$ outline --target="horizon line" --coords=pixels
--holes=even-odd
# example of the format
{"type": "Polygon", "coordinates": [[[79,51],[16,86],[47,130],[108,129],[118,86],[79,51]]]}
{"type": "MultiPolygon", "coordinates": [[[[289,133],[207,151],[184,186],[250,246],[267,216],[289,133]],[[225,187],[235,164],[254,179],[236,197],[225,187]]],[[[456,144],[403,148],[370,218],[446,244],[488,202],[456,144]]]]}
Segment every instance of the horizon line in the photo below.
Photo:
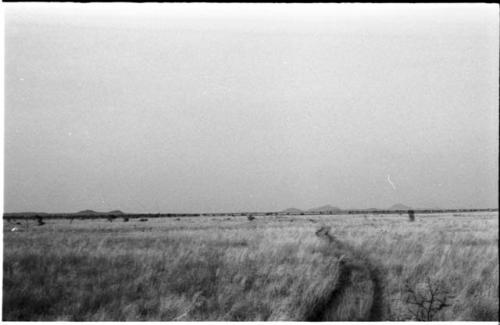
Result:
{"type": "Polygon", "coordinates": [[[100,214],[109,214],[114,211],[118,214],[147,214],[154,215],[158,214],[163,215],[175,214],[184,215],[206,215],[229,214],[255,214],[278,213],[286,213],[290,214],[295,213],[308,213],[335,212],[366,211],[366,212],[375,211],[407,211],[411,210],[416,211],[473,211],[498,210],[498,207],[478,208],[413,208],[409,207],[408,209],[375,208],[355,208],[343,209],[339,208],[328,210],[328,209],[315,211],[311,211],[317,208],[305,210],[297,209],[299,212],[285,212],[287,210],[296,208],[289,208],[277,211],[235,211],[213,212],[127,212],[117,209],[106,211],[98,211],[90,209],[87,209],[74,212],[55,212],[33,211],[7,212],[4,211],[3,214],[79,214],[83,214],[88,211],[89,214],[93,213],[100,214]]]}

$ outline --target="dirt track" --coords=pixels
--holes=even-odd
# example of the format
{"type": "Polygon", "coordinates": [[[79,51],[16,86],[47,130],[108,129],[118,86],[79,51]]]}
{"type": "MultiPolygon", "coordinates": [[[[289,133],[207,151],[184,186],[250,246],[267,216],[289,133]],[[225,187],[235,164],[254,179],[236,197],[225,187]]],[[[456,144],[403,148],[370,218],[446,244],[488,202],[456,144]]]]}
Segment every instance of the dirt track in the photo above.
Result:
{"type": "Polygon", "coordinates": [[[304,316],[304,321],[380,321],[384,319],[385,312],[384,308],[385,304],[383,300],[383,282],[380,269],[373,264],[365,255],[347,244],[340,241],[330,234],[328,228],[323,227],[315,233],[325,241],[333,249],[339,252],[338,275],[336,283],[329,295],[322,299],[310,310],[304,316]]]}

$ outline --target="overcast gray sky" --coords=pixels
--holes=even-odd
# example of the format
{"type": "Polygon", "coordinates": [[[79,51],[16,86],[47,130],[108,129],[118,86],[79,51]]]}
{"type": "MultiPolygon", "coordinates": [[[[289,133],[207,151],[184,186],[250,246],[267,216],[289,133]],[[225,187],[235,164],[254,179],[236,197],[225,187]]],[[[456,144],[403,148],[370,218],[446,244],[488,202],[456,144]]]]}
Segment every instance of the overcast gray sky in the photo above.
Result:
{"type": "Polygon", "coordinates": [[[27,211],[70,212],[86,209],[137,212],[198,212],[279,210],[290,207],[309,208],[329,203],[342,208],[385,208],[399,202],[417,208],[476,208],[497,207],[498,183],[498,111],[499,11],[497,5],[345,5],[235,4],[231,5],[59,4],[6,4],[5,8],[5,212],[27,211]]]}

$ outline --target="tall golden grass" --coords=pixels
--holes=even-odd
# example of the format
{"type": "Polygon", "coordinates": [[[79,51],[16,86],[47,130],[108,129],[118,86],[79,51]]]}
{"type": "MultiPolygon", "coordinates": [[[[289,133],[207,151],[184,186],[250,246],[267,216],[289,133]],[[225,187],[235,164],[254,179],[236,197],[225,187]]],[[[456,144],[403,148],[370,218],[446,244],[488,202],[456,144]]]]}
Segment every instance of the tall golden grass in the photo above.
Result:
{"type": "Polygon", "coordinates": [[[96,220],[88,221],[48,220],[44,226],[37,226],[34,222],[20,232],[9,231],[13,226],[4,221],[3,320],[81,320],[92,321],[115,320],[199,321],[232,320],[311,320],[318,317],[329,320],[369,320],[374,314],[373,302],[384,302],[376,306],[378,316],[386,320],[408,320],[412,318],[404,301],[405,283],[417,286],[429,277],[447,289],[453,297],[450,307],[444,309],[436,316],[436,320],[498,320],[498,213],[470,213],[458,215],[418,215],[415,222],[409,223],[407,217],[398,215],[258,217],[251,222],[244,217],[227,218],[217,217],[149,219],[148,223],[132,219],[128,222],[96,220]],[[331,226],[331,234],[346,246],[327,243],[316,236],[315,232],[320,225],[331,226]],[[374,272],[378,272],[377,281],[373,282],[374,272]],[[349,279],[343,270],[350,270],[349,279]]]}

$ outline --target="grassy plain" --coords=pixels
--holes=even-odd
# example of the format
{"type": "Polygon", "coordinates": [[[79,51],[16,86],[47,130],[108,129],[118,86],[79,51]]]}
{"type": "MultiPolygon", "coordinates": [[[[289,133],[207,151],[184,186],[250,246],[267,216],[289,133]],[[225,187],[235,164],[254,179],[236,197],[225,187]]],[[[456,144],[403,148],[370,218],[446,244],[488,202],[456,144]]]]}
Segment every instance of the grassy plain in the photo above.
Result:
{"type": "Polygon", "coordinates": [[[481,213],[417,215],[416,222],[409,223],[407,216],[393,215],[277,216],[258,217],[251,222],[244,217],[207,217],[150,219],[146,222],[115,220],[111,222],[101,220],[47,220],[43,227],[34,223],[17,225],[4,221],[3,320],[74,320],[97,321],[153,320],[157,321],[322,320],[412,320],[411,306],[405,302],[408,286],[417,290],[429,279],[448,292],[449,305],[434,316],[434,320],[498,320],[499,286],[498,235],[498,212],[481,213]],[[322,226],[330,226],[335,241],[330,243],[314,234],[322,226]],[[15,226],[23,231],[9,231],[15,226]]]}

